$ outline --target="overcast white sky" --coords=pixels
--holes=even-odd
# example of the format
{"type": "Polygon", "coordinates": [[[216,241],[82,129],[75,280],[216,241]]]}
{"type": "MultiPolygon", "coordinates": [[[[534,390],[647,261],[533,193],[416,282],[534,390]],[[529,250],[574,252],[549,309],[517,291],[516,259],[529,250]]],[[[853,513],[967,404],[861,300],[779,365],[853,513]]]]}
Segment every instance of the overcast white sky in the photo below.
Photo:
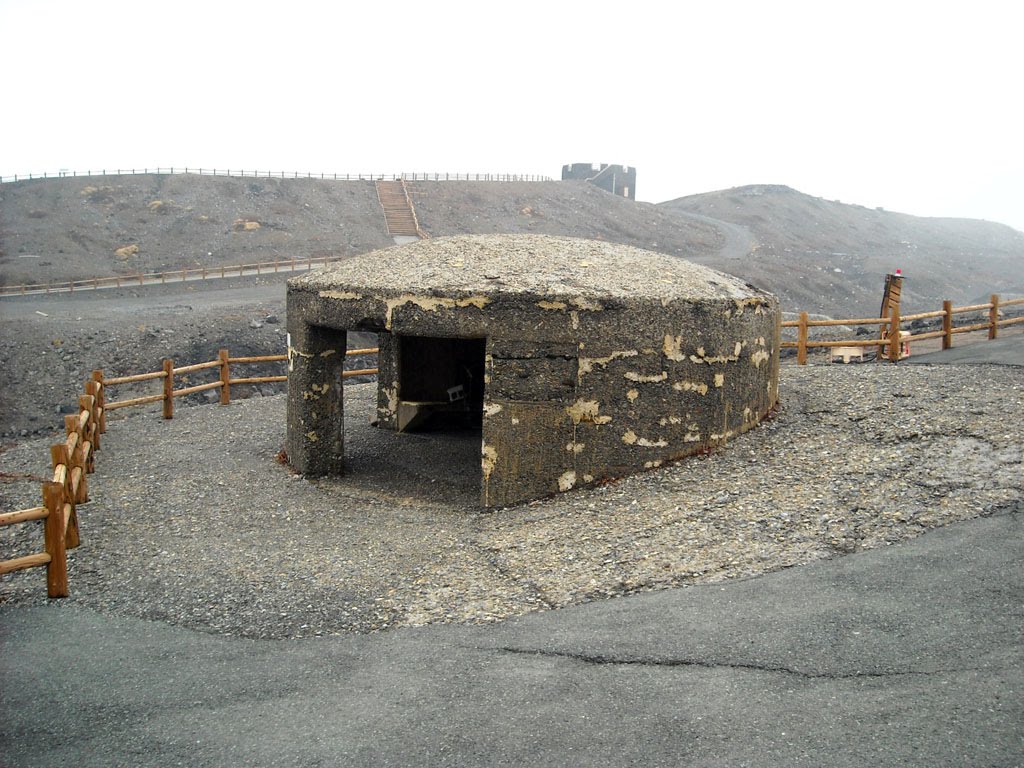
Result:
{"type": "Polygon", "coordinates": [[[652,202],[750,183],[782,183],[816,196],[921,215],[986,218],[1024,229],[1024,179],[1021,14],[1015,2],[738,1],[517,2],[304,2],[0,0],[0,31],[4,70],[0,127],[0,175],[121,167],[186,166],[325,172],[490,172],[558,175],[569,162],[619,163],[638,167],[637,198],[652,202]]]}

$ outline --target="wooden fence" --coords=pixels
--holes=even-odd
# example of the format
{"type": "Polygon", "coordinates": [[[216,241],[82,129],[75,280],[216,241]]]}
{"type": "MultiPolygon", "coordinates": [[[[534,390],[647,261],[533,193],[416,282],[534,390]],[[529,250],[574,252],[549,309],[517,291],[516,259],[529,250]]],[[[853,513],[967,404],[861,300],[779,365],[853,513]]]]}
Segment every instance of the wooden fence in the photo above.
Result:
{"type": "Polygon", "coordinates": [[[518,181],[541,182],[553,181],[553,177],[536,174],[488,173],[393,172],[389,173],[336,173],[231,169],[212,169],[188,167],[157,167],[153,168],[109,169],[78,171],[64,170],[53,172],[0,176],[0,183],[10,183],[29,180],[123,175],[170,174],[187,174],[252,178],[311,179],[341,181],[405,180],[410,181],[487,181],[510,182],[518,181]]]}
{"type": "Polygon", "coordinates": [[[65,417],[66,440],[51,447],[53,479],[42,483],[42,506],[0,514],[0,526],[43,520],[43,552],[0,561],[0,575],[34,567],[46,567],[48,597],[55,598],[69,596],[66,550],[79,546],[77,506],[88,501],[87,473],[94,471],[94,455],[100,446],[100,434],[105,431],[104,387],[100,381],[86,382],[85,394],[79,397],[79,413],[65,417]]]}
{"type": "MultiPolygon", "coordinates": [[[[93,372],[93,379],[107,389],[112,386],[154,380],[162,380],[162,393],[105,403],[106,411],[158,402],[162,402],[162,414],[165,419],[173,419],[175,398],[210,390],[220,389],[220,405],[228,405],[231,400],[231,386],[239,385],[286,382],[288,375],[280,375],[232,378],[231,365],[283,362],[289,358],[286,354],[255,356],[231,357],[227,349],[221,349],[216,360],[175,367],[173,359],[164,359],[162,370],[153,372],[106,379],[101,369],[93,372]],[[217,368],[218,376],[215,380],[206,383],[175,389],[175,377],[217,368]]],[[[343,371],[343,379],[361,375],[374,375],[378,373],[377,367],[343,371]]],[[[346,356],[351,357],[376,354],[379,348],[366,348],[346,351],[346,356]]]]}
{"type": "Polygon", "coordinates": [[[810,320],[807,312],[801,312],[798,320],[781,322],[782,328],[797,328],[797,340],[783,340],[781,348],[797,348],[797,362],[801,365],[806,365],[808,349],[817,348],[877,348],[876,360],[886,359],[896,362],[903,356],[902,346],[911,342],[935,338],[942,338],[942,349],[952,348],[954,334],[987,331],[989,339],[997,339],[999,328],[1024,323],[1024,316],[1000,319],[1000,309],[1014,306],[1024,306],[1024,299],[1001,301],[998,295],[993,294],[988,303],[956,307],[949,300],[943,301],[943,309],[901,316],[897,307],[890,317],[847,319],[810,320]],[[809,328],[859,325],[878,326],[880,334],[872,339],[809,341],[809,328]],[[902,330],[902,324],[932,318],[942,318],[942,330],[915,333],[902,330]],[[954,326],[954,316],[978,312],[987,314],[986,321],[954,326]]]}
{"type": "MultiPolygon", "coordinates": [[[[100,435],[106,431],[107,411],[162,401],[162,416],[167,419],[173,418],[175,398],[212,389],[220,389],[220,404],[230,404],[232,385],[286,382],[286,375],[231,378],[231,365],[283,362],[289,358],[286,354],[258,356],[231,357],[227,349],[221,349],[216,360],[176,367],[171,359],[165,359],[161,371],[106,379],[101,370],[94,371],[91,380],[85,384],[85,394],[79,397],[79,414],[65,416],[66,441],[51,447],[53,478],[42,483],[42,506],[0,514],[0,527],[40,520],[44,522],[42,552],[0,561],[0,575],[35,567],[46,566],[48,595],[52,598],[69,596],[66,550],[79,546],[77,506],[88,501],[87,474],[94,471],[94,456],[100,447],[100,435]],[[107,403],[107,387],[149,380],[162,380],[162,393],[107,403]],[[175,389],[175,377],[217,368],[218,379],[207,383],[175,389]]],[[[377,367],[343,371],[343,378],[377,374],[377,367]]],[[[377,354],[377,347],[346,351],[348,357],[377,354]]]]}

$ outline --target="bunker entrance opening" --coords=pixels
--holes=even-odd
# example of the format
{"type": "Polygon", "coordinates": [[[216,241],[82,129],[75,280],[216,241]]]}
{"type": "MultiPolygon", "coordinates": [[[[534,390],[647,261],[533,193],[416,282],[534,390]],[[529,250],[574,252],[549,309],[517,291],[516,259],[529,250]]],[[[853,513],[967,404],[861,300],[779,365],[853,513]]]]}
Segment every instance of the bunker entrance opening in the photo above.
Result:
{"type": "Polygon", "coordinates": [[[397,425],[400,432],[427,431],[481,430],[485,385],[484,381],[486,346],[486,338],[453,338],[410,336],[398,336],[398,402],[397,425]]]}

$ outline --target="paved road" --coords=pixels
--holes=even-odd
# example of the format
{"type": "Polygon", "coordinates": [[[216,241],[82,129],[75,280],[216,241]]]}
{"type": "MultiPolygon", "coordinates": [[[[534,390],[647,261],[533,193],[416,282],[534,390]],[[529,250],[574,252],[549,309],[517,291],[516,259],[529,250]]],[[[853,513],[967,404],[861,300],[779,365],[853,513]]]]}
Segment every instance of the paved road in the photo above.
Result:
{"type": "Polygon", "coordinates": [[[37,319],[41,316],[65,318],[104,319],[114,316],[133,316],[141,311],[172,310],[177,307],[194,305],[205,310],[229,308],[256,303],[278,303],[284,308],[286,296],[286,281],[292,274],[281,273],[277,275],[253,276],[161,285],[123,287],[119,289],[77,292],[73,294],[40,294],[9,297],[0,301],[0,318],[7,320],[37,319]]]}
{"type": "Polygon", "coordinates": [[[1005,334],[995,340],[974,340],[971,344],[955,347],[949,350],[914,355],[900,362],[899,365],[909,364],[920,365],[965,365],[990,364],[1024,366],[1024,334],[1018,330],[1022,326],[1012,326],[1006,330],[1005,334]]]}
{"type": "Polygon", "coordinates": [[[381,634],[297,641],[252,641],[212,636],[139,620],[111,619],[65,603],[0,611],[0,680],[0,759],[7,768],[34,766],[597,766],[1020,766],[1024,760],[1024,681],[1020,640],[1024,586],[1021,507],[933,532],[904,545],[861,553],[740,582],[695,587],[599,602],[483,627],[437,626],[381,634]]]}

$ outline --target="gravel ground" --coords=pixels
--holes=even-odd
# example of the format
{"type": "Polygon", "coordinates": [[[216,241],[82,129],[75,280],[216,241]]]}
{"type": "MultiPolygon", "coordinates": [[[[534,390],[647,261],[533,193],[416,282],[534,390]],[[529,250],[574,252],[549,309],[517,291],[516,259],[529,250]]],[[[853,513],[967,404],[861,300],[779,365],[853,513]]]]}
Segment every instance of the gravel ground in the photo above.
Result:
{"type": "MultiPolygon", "coordinates": [[[[111,420],[90,486],[93,500],[79,509],[82,546],[70,555],[71,598],[58,604],[87,606],[102,613],[147,618],[208,632],[259,638],[288,638],[379,630],[437,622],[491,622],[515,615],[641,591],[741,578],[911,538],[937,526],[1020,506],[1024,481],[1024,378],[1019,367],[860,366],[783,367],[781,412],[719,452],[594,488],[487,513],[475,507],[479,477],[478,433],[396,435],[371,428],[374,385],[347,387],[346,445],[351,472],[343,478],[312,481],[293,475],[274,459],[284,442],[284,397],[181,409],[170,423],[150,415],[111,420]]],[[[27,476],[46,474],[49,440],[28,440],[0,454],[0,510],[37,504],[38,482],[27,476]]],[[[0,578],[0,610],[46,601],[44,571],[35,569],[0,578]]],[[[41,529],[34,523],[0,529],[0,553],[9,558],[41,547],[41,529]]]]}

